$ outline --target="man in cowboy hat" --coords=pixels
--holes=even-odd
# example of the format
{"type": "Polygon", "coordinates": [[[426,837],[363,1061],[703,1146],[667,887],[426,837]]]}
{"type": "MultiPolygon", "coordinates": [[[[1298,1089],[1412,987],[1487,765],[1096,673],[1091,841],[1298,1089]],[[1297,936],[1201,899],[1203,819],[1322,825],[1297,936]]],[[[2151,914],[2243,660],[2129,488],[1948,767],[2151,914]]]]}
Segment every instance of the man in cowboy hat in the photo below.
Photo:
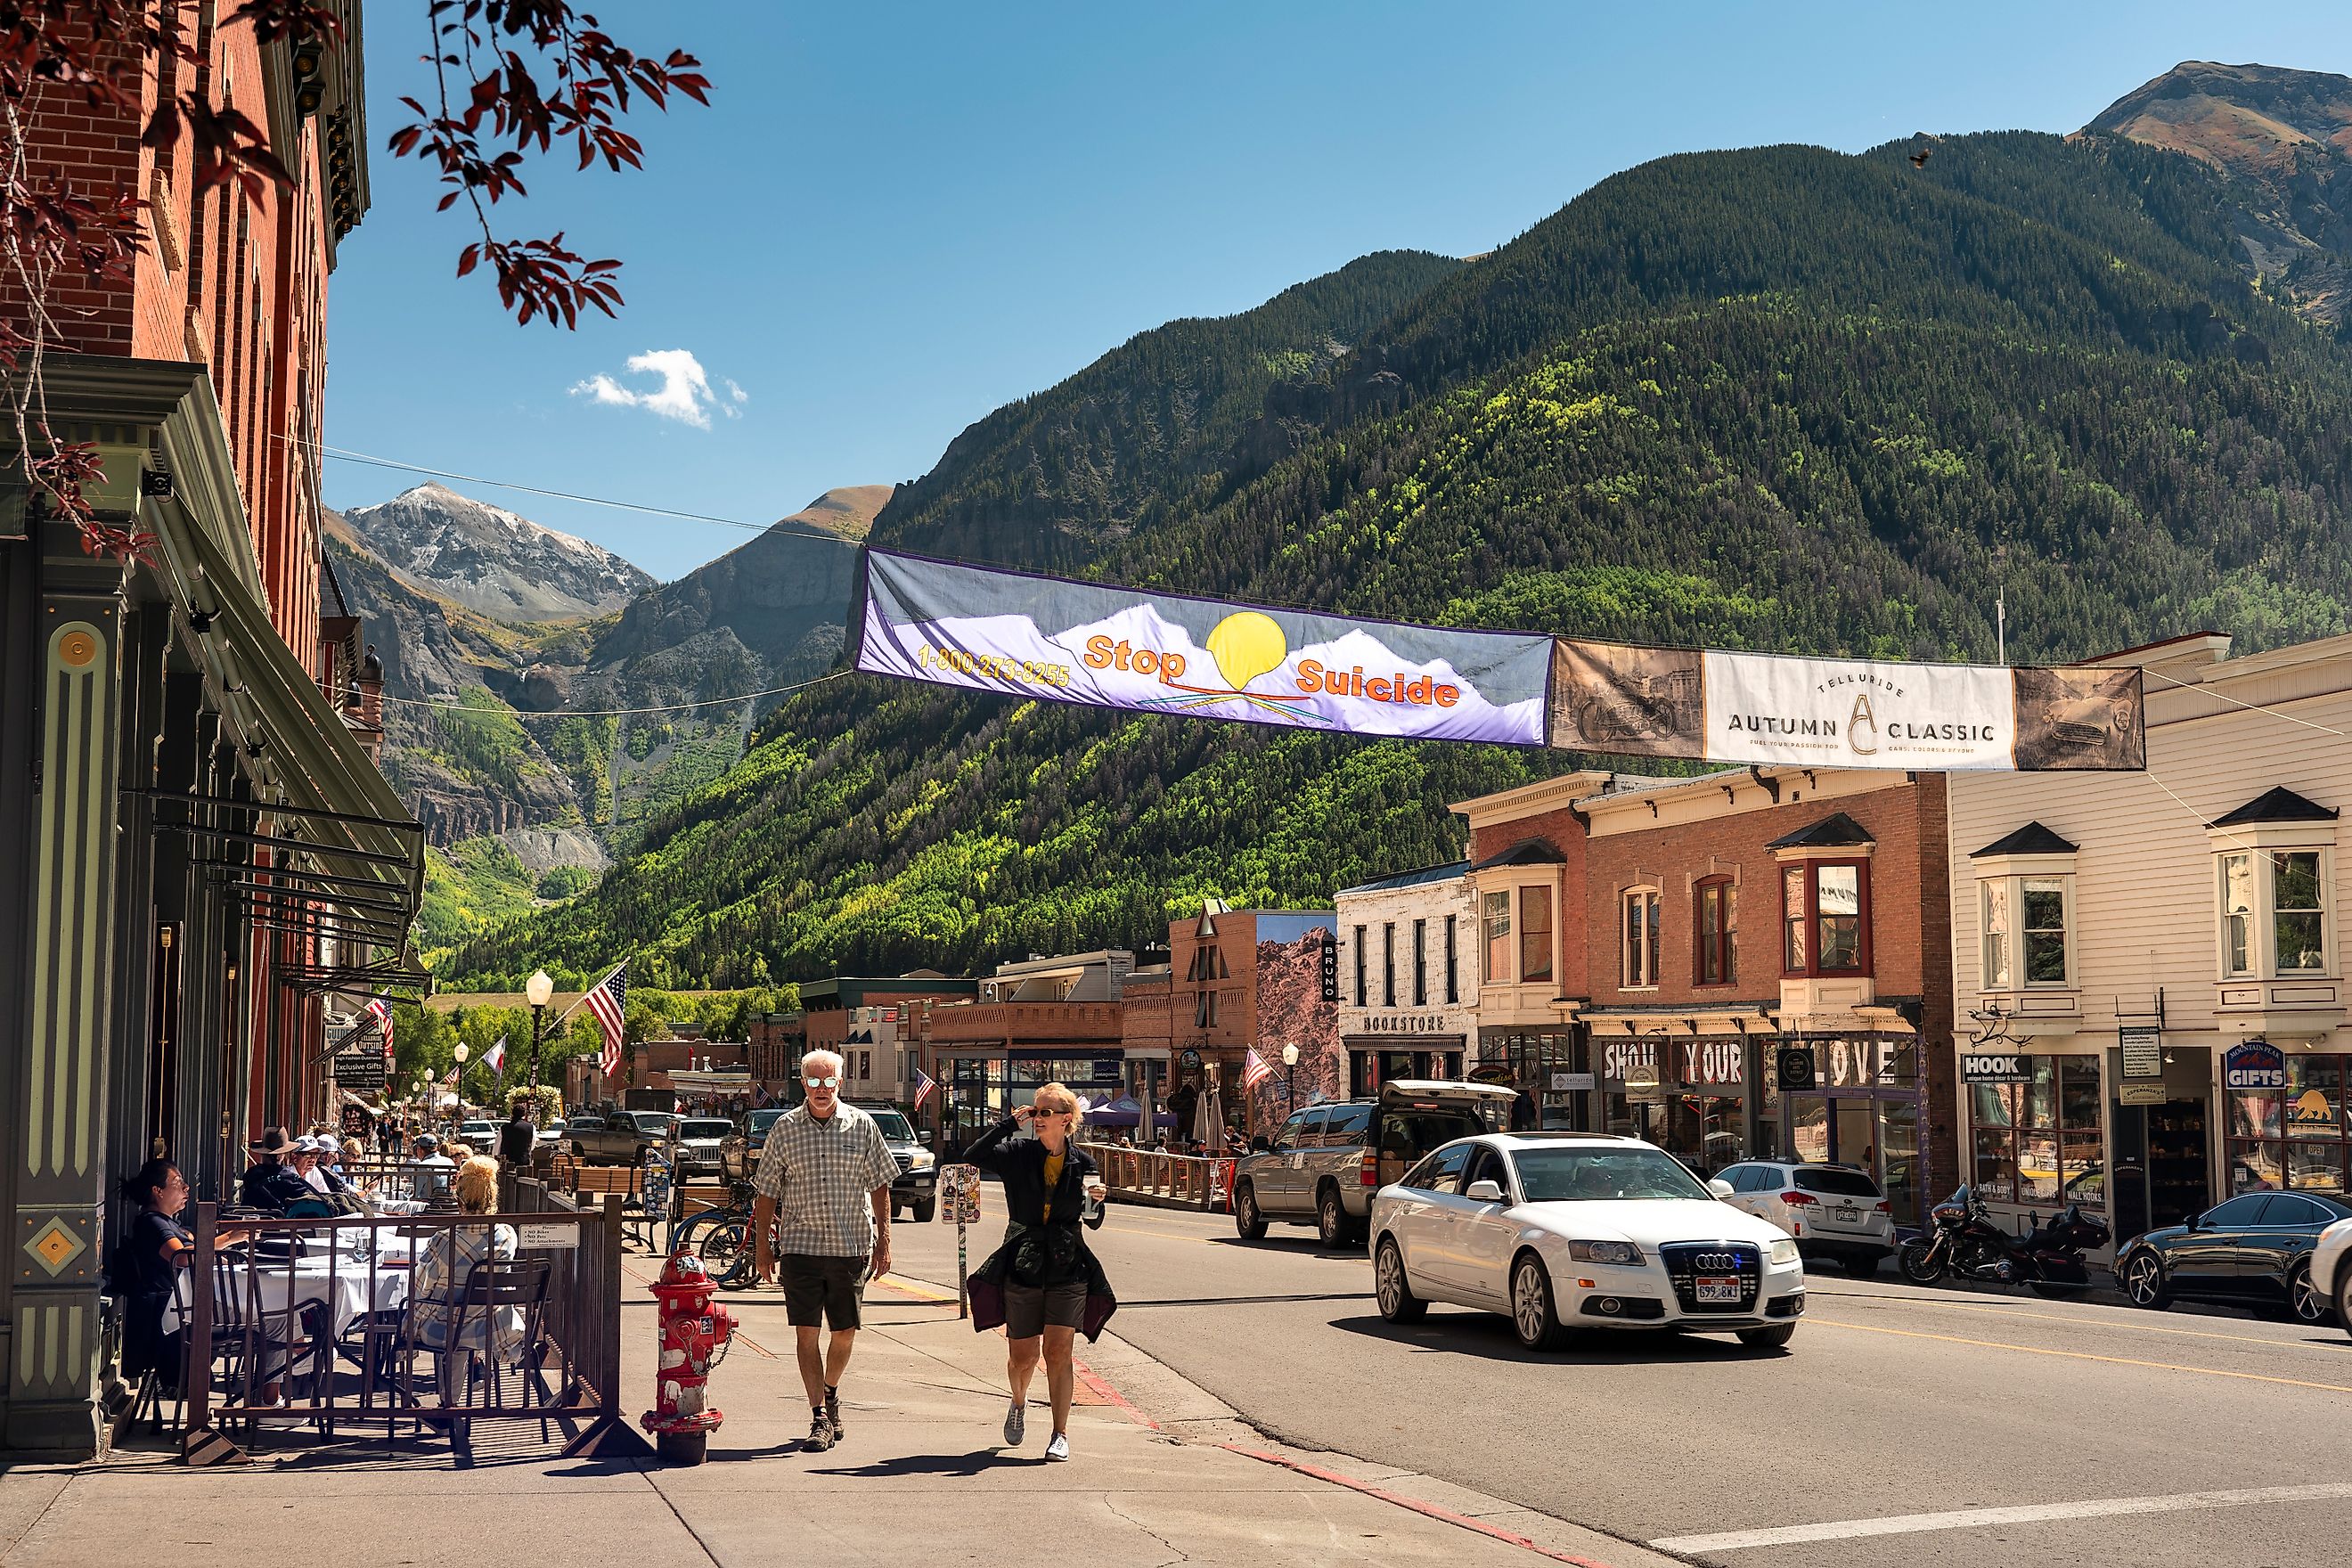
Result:
{"type": "Polygon", "coordinates": [[[308,1183],[284,1162],[287,1156],[296,1151],[297,1144],[287,1137],[282,1127],[266,1127],[260,1137],[248,1143],[248,1151],[256,1156],[255,1163],[245,1173],[241,1185],[241,1200],[246,1207],[280,1214],[290,1201],[315,1196],[308,1183]]]}

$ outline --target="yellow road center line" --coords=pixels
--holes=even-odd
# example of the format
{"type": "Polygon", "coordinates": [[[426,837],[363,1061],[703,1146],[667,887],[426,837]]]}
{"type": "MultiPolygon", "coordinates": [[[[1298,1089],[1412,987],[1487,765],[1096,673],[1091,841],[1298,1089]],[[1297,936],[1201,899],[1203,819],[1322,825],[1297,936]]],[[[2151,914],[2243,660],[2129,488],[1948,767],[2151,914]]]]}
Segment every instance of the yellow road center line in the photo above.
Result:
{"type": "Polygon", "coordinates": [[[1905,1330],[1820,1318],[1809,1312],[1803,1321],[1860,1331],[2004,1350],[2026,1353],[2147,1369],[2192,1373],[2273,1384],[2352,1394],[2352,1386],[2285,1377],[2021,1344],[1927,1331],[1905,1330]]]}

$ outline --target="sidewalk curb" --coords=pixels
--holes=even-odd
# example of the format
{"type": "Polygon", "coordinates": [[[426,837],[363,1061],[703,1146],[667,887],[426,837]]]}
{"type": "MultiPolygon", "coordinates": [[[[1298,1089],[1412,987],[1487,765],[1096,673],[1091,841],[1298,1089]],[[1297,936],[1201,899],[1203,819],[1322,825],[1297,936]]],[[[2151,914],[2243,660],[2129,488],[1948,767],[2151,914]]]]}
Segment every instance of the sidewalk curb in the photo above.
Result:
{"type": "MultiPolygon", "coordinates": [[[[1075,1358],[1078,1383],[1131,1420],[1178,1445],[1217,1447],[1400,1509],[1576,1568],[1663,1568],[1690,1560],[1600,1528],[1543,1512],[1449,1481],[1379,1464],[1336,1450],[1318,1450],[1312,1459],[1187,1377],[1116,1334],[1108,1332],[1075,1358]],[[1450,1498],[1452,1506],[1412,1495],[1391,1483],[1424,1483],[1450,1498]],[[1505,1516],[1555,1540],[1544,1540],[1498,1525],[1481,1516],[1505,1516]],[[1370,1479],[1331,1468],[1334,1461],[1375,1474],[1370,1479]]],[[[895,1275],[895,1279],[935,1286],[919,1276],[895,1275]]]]}

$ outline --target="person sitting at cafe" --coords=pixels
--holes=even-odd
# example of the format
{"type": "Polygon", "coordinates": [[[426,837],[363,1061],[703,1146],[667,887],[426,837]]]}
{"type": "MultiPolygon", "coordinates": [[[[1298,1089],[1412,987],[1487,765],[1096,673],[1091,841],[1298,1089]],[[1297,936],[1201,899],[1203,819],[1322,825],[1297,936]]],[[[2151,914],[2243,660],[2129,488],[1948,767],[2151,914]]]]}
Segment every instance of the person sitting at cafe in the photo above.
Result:
{"type": "Polygon", "coordinates": [[[457,1169],[457,1163],[443,1152],[440,1139],[433,1133],[419,1133],[414,1142],[410,1170],[413,1195],[419,1201],[429,1205],[446,1198],[457,1169]]]}
{"type": "MultiPolygon", "coordinates": [[[[408,1346],[436,1352],[442,1400],[450,1405],[460,1386],[458,1351],[493,1355],[511,1365],[518,1358],[525,1327],[520,1309],[510,1305],[492,1310],[465,1304],[467,1285],[478,1267],[511,1265],[519,1254],[519,1238],[507,1224],[436,1226],[412,1271],[409,1307],[403,1336],[408,1346]]],[[[458,1212],[471,1215],[489,1215],[497,1209],[499,1168],[494,1159],[476,1154],[456,1170],[453,1184],[458,1212]]]]}
{"type": "Polygon", "coordinates": [[[298,1151],[298,1145],[288,1138],[282,1127],[268,1127],[247,1145],[256,1161],[244,1174],[240,1185],[240,1202],[247,1207],[272,1214],[282,1214],[289,1203],[315,1195],[307,1181],[285,1162],[288,1156],[298,1151]]]}
{"type": "Polygon", "coordinates": [[[187,1183],[172,1162],[160,1158],[150,1160],[121,1185],[121,1196],[138,1207],[127,1235],[115,1254],[111,1270],[112,1289],[124,1303],[121,1371],[132,1384],[152,1371],[166,1393],[177,1392],[182,1372],[182,1334],[176,1328],[167,1335],[161,1327],[164,1310],[173,1299],[177,1273],[193,1251],[194,1237],[178,1220],[191,1194],[187,1183]]]}
{"type": "Polygon", "coordinates": [[[313,1184],[331,1197],[340,1197],[352,1191],[352,1184],[341,1171],[342,1142],[333,1133],[320,1133],[317,1137],[320,1147],[320,1157],[313,1172],[313,1184]]]}

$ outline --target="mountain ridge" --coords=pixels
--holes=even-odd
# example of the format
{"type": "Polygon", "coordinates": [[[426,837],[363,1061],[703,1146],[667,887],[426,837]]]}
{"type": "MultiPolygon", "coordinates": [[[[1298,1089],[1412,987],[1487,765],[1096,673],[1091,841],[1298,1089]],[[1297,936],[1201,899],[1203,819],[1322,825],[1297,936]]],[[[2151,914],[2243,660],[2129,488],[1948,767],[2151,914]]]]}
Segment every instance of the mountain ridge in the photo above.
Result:
{"type": "Polygon", "coordinates": [[[656,584],[653,577],[611,551],[428,480],[382,502],[344,510],[341,517],[345,533],[414,588],[507,623],[558,621],[610,613],[656,584]]]}

